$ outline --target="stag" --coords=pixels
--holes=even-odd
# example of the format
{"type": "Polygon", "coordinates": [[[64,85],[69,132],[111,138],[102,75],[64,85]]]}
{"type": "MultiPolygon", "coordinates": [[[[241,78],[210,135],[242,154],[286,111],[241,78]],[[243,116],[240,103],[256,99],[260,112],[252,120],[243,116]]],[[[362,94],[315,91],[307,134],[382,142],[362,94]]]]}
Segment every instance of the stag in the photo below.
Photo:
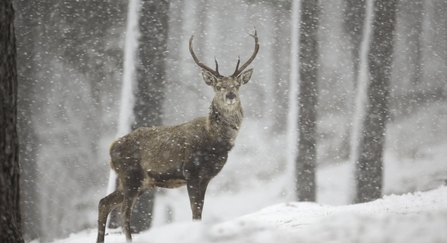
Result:
{"type": "Polygon", "coordinates": [[[107,217],[111,210],[121,205],[122,224],[127,242],[132,242],[130,223],[132,208],[138,196],[148,189],[156,187],[169,188],[175,188],[186,185],[190,202],[193,220],[201,220],[205,194],[209,181],[220,172],[227,160],[229,152],[233,147],[243,119],[243,111],[239,95],[239,88],[250,80],[254,69],[245,70],[252,62],[258,53],[259,45],[256,28],[253,37],[255,41],[255,49],[250,59],[239,68],[240,60],[239,56],[234,74],[227,76],[222,76],[218,70],[218,64],[215,59],[215,70],[200,62],[193,50],[193,35],[189,41],[189,50],[195,62],[202,70],[202,77],[206,84],[213,87],[215,94],[210,107],[209,115],[175,126],[141,127],[113,142],[110,146],[111,168],[117,173],[119,180],[119,188],[99,201],[97,242],[104,242],[105,229],[107,217]]]}

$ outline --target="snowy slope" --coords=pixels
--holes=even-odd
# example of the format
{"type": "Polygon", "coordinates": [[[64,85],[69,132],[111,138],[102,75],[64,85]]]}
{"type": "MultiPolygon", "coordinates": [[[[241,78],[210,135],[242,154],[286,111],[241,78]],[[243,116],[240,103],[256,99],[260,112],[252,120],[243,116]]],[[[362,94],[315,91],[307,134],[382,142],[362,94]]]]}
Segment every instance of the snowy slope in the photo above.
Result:
{"type": "MultiPolygon", "coordinates": [[[[192,242],[196,243],[215,242],[245,242],[261,243],[280,242],[305,242],[374,243],[383,242],[396,243],[447,242],[447,187],[441,187],[435,190],[397,196],[393,195],[368,203],[343,206],[331,206],[312,203],[300,203],[296,202],[284,203],[268,207],[255,213],[224,222],[197,222],[177,223],[155,228],[134,237],[134,242],[149,243],[167,243],[192,242]]],[[[96,238],[96,230],[91,230],[72,235],[67,239],[55,241],[55,243],[94,242],[96,238]]],[[[116,230],[109,233],[106,237],[106,242],[125,242],[125,236],[116,230]]]]}

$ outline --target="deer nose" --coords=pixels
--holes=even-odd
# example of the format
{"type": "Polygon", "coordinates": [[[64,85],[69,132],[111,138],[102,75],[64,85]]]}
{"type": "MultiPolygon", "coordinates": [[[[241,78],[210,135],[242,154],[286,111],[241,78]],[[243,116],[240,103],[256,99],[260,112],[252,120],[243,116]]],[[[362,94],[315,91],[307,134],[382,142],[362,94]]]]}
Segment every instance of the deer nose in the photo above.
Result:
{"type": "Polygon", "coordinates": [[[236,94],[233,92],[229,92],[226,94],[226,98],[230,100],[234,99],[235,97],[236,99],[236,94]]]}

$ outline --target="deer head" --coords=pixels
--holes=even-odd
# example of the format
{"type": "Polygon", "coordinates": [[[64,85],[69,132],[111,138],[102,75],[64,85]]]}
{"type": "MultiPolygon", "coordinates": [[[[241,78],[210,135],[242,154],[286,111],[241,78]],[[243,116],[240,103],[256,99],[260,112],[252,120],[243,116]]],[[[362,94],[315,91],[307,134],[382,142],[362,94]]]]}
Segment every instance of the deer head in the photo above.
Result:
{"type": "Polygon", "coordinates": [[[213,87],[215,94],[214,101],[218,102],[219,106],[224,107],[230,108],[235,106],[240,103],[239,94],[238,92],[240,87],[245,84],[249,81],[253,72],[253,68],[244,71],[251,63],[255,58],[258,52],[260,46],[258,40],[257,33],[256,28],[254,35],[249,34],[254,38],[255,42],[255,48],[253,53],[249,60],[246,62],[239,68],[240,61],[240,57],[238,57],[236,68],[233,74],[229,76],[224,76],[219,73],[218,68],[218,63],[216,59],[215,60],[216,69],[214,70],[199,61],[193,50],[193,40],[194,36],[192,35],[189,41],[189,49],[192,56],[197,65],[202,68],[202,77],[206,84],[213,87]]]}

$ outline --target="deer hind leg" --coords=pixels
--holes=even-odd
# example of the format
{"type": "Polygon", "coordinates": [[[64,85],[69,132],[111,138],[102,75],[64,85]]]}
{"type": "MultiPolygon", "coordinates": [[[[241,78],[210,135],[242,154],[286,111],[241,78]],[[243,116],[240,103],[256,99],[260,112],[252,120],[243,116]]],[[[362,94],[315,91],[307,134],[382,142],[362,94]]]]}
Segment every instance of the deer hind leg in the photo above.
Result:
{"type": "Polygon", "coordinates": [[[143,169],[134,169],[136,170],[131,170],[126,173],[126,179],[123,183],[124,197],[122,204],[121,210],[122,224],[124,232],[126,236],[126,241],[131,242],[132,240],[130,222],[131,224],[131,219],[132,209],[138,196],[147,188],[143,188],[143,183],[145,176],[143,169]]]}
{"type": "Polygon", "coordinates": [[[124,197],[123,191],[118,189],[117,190],[113,192],[107,196],[101,199],[98,206],[98,229],[97,242],[104,242],[105,230],[107,218],[109,213],[115,208],[121,205],[123,201],[124,197]]]}

